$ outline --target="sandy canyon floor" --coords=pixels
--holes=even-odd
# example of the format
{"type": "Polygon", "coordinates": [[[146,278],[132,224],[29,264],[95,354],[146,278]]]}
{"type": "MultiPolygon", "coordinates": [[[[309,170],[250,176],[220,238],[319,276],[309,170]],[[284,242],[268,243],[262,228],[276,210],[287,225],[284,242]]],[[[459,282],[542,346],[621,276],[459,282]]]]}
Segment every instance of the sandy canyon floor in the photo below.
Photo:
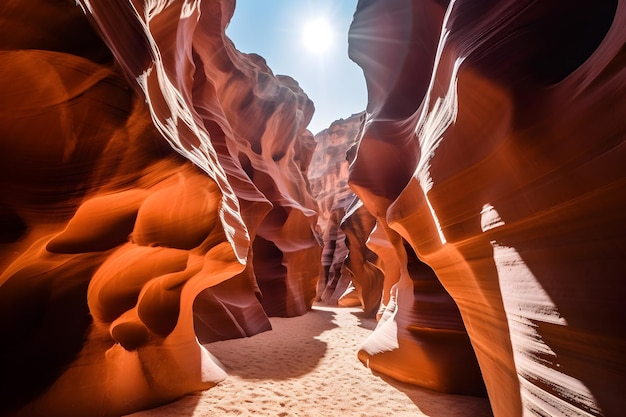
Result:
{"type": "Polygon", "coordinates": [[[248,338],[218,342],[207,345],[208,349],[222,364],[229,375],[228,379],[210,390],[187,396],[178,401],[161,407],[132,414],[133,417],[212,416],[277,416],[282,417],[371,416],[488,417],[492,415],[487,399],[436,393],[374,375],[357,360],[358,347],[376,325],[375,320],[363,318],[359,309],[316,306],[304,316],[293,318],[271,318],[273,330],[248,338]]]}

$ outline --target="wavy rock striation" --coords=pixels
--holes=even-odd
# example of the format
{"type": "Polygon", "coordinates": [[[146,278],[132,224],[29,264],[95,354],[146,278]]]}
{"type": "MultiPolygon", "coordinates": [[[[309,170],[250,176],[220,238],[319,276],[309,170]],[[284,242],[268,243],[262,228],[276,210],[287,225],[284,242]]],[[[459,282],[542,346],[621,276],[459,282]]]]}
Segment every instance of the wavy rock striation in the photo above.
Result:
{"type": "Polygon", "coordinates": [[[318,295],[334,301],[351,279],[356,301],[372,316],[381,304],[379,325],[357,355],[374,371],[440,391],[477,394],[485,387],[496,416],[559,415],[622,415],[625,408],[626,352],[624,238],[626,234],[625,114],[626,4],[622,1],[360,0],[350,32],[350,55],[364,70],[370,98],[361,134],[351,136],[361,123],[351,118],[326,131],[324,153],[306,128],[314,106],[292,78],[273,75],[261,56],[239,53],[223,32],[234,11],[235,0],[210,1],[58,0],[5,1],[0,7],[0,330],[0,414],[11,416],[116,416],[151,407],[218,383],[226,375],[202,343],[255,334],[270,328],[267,316],[293,316],[307,312],[316,296],[318,277],[325,277],[318,295]],[[331,141],[345,135],[359,142],[359,150],[331,141]],[[332,148],[329,170],[322,170],[322,161],[332,148]],[[341,181],[348,168],[349,185],[357,200],[341,181]]]}
{"type": "MultiPolygon", "coordinates": [[[[332,123],[330,127],[322,131],[315,136],[316,145],[308,173],[312,192],[317,201],[319,214],[317,226],[323,242],[323,249],[321,261],[324,274],[323,278],[319,280],[317,293],[320,300],[326,304],[337,305],[341,297],[351,288],[351,280],[349,276],[343,274],[343,265],[348,253],[346,245],[346,237],[339,225],[355,196],[348,185],[349,150],[357,145],[363,113],[357,113],[346,119],[340,119],[332,123]]],[[[359,302],[351,297],[345,296],[342,302],[359,302]]]]}
{"type": "MultiPolygon", "coordinates": [[[[361,0],[350,33],[350,55],[364,70],[369,92],[368,113],[357,157],[350,170],[350,184],[371,214],[406,240],[420,259],[431,267],[458,307],[480,366],[495,416],[547,415],[622,415],[626,402],[620,391],[626,381],[626,351],[624,239],[626,235],[626,176],[624,172],[626,125],[624,121],[626,14],[625,2],[449,1],[361,0]]],[[[430,370],[398,371],[399,361],[383,362],[395,340],[395,353],[402,358],[426,355],[437,341],[426,337],[420,346],[408,343],[397,314],[391,311],[361,351],[369,357],[369,365],[401,379],[423,378],[430,370]],[[390,321],[396,329],[384,330],[390,321]]],[[[411,305],[410,289],[398,284],[397,308],[418,313],[419,305],[411,305]]],[[[446,328],[436,321],[426,327],[446,328]]],[[[410,329],[416,319],[411,317],[406,324],[410,329]]],[[[446,354],[433,363],[450,359],[446,354]]]]}
{"type": "Polygon", "coordinates": [[[376,225],[376,220],[356,197],[349,206],[340,226],[345,235],[348,254],[344,261],[342,273],[350,277],[353,289],[344,298],[356,298],[366,316],[376,317],[379,309],[389,301],[389,297],[385,298],[385,294],[390,294],[390,288],[385,285],[391,283],[394,277],[384,272],[383,260],[375,251],[371,249],[372,233],[376,225]]]}
{"type": "Polygon", "coordinates": [[[305,175],[313,152],[313,136],[304,129],[313,112],[313,104],[291,78],[273,75],[260,56],[240,54],[223,34],[235,2],[172,2],[80,1],[80,9],[73,1],[10,2],[0,6],[0,160],[0,334],[0,410],[3,415],[42,416],[120,415],[166,402],[192,391],[209,388],[226,376],[201,343],[255,334],[270,328],[267,316],[304,314],[313,302],[319,269],[320,246],[315,236],[316,210],[305,175]],[[89,16],[99,35],[93,32],[83,11],[89,16]]]}

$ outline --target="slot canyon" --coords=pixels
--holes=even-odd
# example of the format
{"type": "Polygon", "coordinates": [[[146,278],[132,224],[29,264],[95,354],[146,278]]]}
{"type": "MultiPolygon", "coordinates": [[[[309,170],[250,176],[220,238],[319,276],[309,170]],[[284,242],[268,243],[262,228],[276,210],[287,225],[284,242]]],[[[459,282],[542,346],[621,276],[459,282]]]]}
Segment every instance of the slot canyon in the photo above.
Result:
{"type": "Polygon", "coordinates": [[[341,402],[348,391],[376,397],[378,409],[350,408],[324,413],[324,403],[258,415],[432,416],[623,416],[626,406],[626,1],[358,0],[348,35],[348,57],[361,68],[367,88],[367,105],[360,114],[338,114],[334,123],[316,134],[307,129],[317,106],[293,77],[275,74],[261,55],[241,52],[225,32],[237,8],[236,0],[4,0],[0,6],[0,415],[10,417],[76,416],[122,416],[174,402],[197,392],[209,403],[235,374],[227,363],[237,357],[269,364],[290,391],[289,381],[315,367],[313,355],[331,354],[332,339],[352,325],[360,338],[327,372],[339,374],[353,368],[382,384],[376,394],[346,377],[342,386],[312,387],[341,402]],[[263,345],[278,351],[291,344],[304,370],[281,369],[263,345]],[[386,386],[422,390],[408,401],[424,414],[403,412],[386,386]],[[481,407],[483,414],[422,406],[419,397],[481,407]],[[280,333],[277,344],[261,338],[280,333]]]}

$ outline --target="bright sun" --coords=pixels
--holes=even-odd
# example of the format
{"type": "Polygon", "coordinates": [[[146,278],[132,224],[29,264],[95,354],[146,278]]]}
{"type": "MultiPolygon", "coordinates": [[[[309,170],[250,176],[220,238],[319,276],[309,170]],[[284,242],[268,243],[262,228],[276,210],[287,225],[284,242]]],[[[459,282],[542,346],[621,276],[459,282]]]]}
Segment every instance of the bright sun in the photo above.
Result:
{"type": "Polygon", "coordinates": [[[333,42],[333,33],[328,21],[322,18],[317,18],[306,23],[303,29],[302,35],[304,44],[311,52],[318,53],[322,53],[328,50],[331,46],[333,42]]]}

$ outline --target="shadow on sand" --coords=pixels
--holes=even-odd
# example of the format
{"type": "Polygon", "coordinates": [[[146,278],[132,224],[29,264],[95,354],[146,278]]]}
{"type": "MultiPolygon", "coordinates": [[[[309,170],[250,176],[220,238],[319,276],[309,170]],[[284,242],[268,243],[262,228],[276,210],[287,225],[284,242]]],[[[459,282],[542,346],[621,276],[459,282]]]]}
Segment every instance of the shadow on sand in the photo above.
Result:
{"type": "Polygon", "coordinates": [[[303,316],[291,318],[271,318],[272,330],[251,337],[217,342],[205,345],[209,352],[217,358],[229,375],[234,375],[246,379],[267,379],[278,380],[298,377],[313,371],[327,352],[327,344],[315,338],[325,331],[338,327],[332,322],[335,314],[331,311],[314,309],[303,316]]]}
{"type": "MultiPolygon", "coordinates": [[[[315,338],[325,331],[338,327],[332,322],[335,315],[332,311],[314,308],[303,316],[291,318],[270,318],[273,329],[269,331],[249,337],[216,342],[204,345],[221,364],[227,373],[244,379],[273,380],[281,380],[299,377],[312,371],[327,352],[327,344],[315,338]]],[[[137,417],[158,415],[179,416],[193,416],[203,392],[189,394],[176,401],[153,409],[141,411],[127,416],[137,417]]]]}
{"type": "Polygon", "coordinates": [[[387,376],[375,372],[374,374],[399,391],[404,393],[425,415],[432,417],[492,417],[493,415],[488,398],[484,397],[478,397],[446,394],[430,390],[413,385],[401,382],[387,376]]]}
{"type": "Polygon", "coordinates": [[[376,327],[378,322],[377,322],[375,318],[368,316],[365,312],[361,311],[356,311],[351,313],[353,315],[359,320],[359,327],[369,330],[373,331],[376,327]]]}

